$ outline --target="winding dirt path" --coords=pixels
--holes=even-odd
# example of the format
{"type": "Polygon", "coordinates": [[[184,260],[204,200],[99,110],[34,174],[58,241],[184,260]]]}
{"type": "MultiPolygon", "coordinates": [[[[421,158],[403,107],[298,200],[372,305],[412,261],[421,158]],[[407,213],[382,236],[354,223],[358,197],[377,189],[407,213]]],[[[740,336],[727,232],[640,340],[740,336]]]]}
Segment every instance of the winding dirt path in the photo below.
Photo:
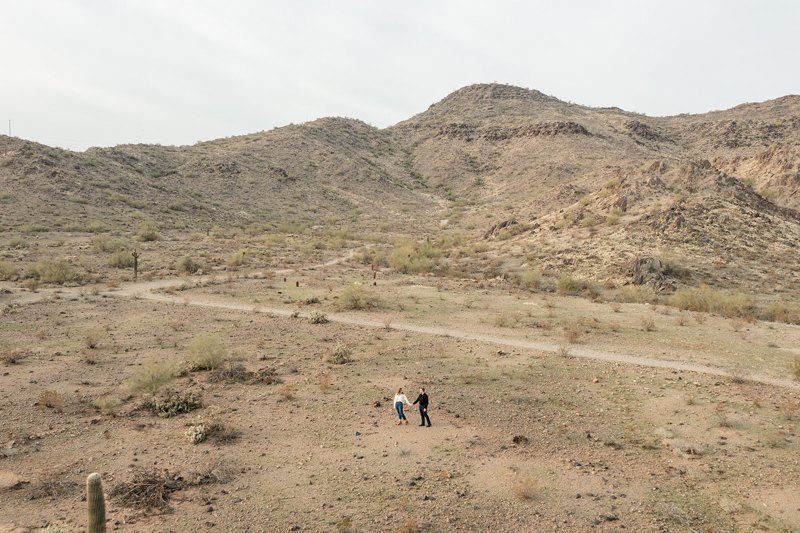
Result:
{"type": "MultiPolygon", "coordinates": [[[[796,390],[800,390],[800,383],[789,380],[756,375],[734,376],[725,370],[713,367],[653,359],[570,346],[570,356],[648,367],[695,372],[729,378],[743,378],[747,380],[796,390]]],[[[548,352],[558,352],[560,347],[552,344],[512,339],[469,333],[455,329],[430,327],[392,322],[389,323],[390,329],[477,341],[508,347],[531,349],[548,352]]],[[[100,293],[110,297],[131,297],[172,304],[179,303],[175,297],[154,293],[150,291],[181,285],[182,280],[171,279],[164,280],[129,283],[117,290],[100,293]]],[[[291,316],[294,312],[286,309],[240,304],[205,301],[198,299],[192,299],[182,303],[193,306],[291,316]]],[[[378,328],[386,328],[389,317],[385,317],[383,321],[355,318],[342,314],[328,314],[328,320],[332,322],[378,328]]],[[[314,270],[328,266],[332,266],[350,259],[357,250],[353,249],[345,256],[324,263],[291,269],[274,270],[275,274],[291,273],[297,270],[314,270]]],[[[46,289],[36,293],[31,293],[15,300],[11,303],[23,304],[36,302],[57,291],[55,289],[46,289]]],[[[78,294],[82,289],[70,288],[57,290],[61,293],[78,294]]],[[[210,281],[210,274],[192,278],[197,281],[210,281]]],[[[300,313],[299,318],[308,318],[309,313],[300,313]]],[[[260,273],[251,271],[250,275],[260,273]]]]}

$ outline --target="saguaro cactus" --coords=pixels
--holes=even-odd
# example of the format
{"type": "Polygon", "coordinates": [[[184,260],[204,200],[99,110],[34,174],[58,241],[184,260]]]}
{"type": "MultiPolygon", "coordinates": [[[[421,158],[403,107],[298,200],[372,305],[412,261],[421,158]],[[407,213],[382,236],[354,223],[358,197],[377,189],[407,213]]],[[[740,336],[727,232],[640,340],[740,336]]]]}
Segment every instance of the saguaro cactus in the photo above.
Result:
{"type": "Polygon", "coordinates": [[[134,281],[138,281],[138,261],[139,255],[136,249],[134,249],[134,250],[131,255],[132,255],[134,262],[134,281]]]}
{"type": "Polygon", "coordinates": [[[106,533],[105,502],[102,490],[102,485],[101,476],[97,473],[92,473],[87,478],[87,488],[88,524],[87,533],[106,533]]]}

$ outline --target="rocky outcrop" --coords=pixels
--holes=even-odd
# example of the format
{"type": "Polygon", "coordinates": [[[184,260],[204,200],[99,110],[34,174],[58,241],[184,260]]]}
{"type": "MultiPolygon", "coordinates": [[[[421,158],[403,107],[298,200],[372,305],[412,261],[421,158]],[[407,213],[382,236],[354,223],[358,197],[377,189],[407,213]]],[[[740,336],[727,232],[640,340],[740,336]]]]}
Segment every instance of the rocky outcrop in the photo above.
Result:
{"type": "Polygon", "coordinates": [[[500,128],[480,129],[464,124],[453,123],[440,127],[437,133],[438,136],[453,139],[460,139],[469,141],[479,139],[491,141],[500,141],[509,139],[520,138],[549,137],[563,135],[577,135],[592,136],[584,126],[570,121],[558,121],[513,128],[500,128]]]}

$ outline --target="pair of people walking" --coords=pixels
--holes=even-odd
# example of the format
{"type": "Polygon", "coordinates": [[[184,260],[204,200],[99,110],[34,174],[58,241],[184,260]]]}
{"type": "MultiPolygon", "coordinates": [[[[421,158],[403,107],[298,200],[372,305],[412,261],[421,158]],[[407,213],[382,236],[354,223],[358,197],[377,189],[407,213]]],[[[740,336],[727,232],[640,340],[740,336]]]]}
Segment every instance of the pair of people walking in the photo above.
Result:
{"type": "Polygon", "coordinates": [[[420,426],[424,426],[427,419],[427,427],[431,427],[431,422],[427,412],[428,408],[429,400],[424,388],[420,388],[420,392],[418,398],[411,404],[401,388],[400,388],[394,398],[394,403],[398,416],[398,425],[407,425],[408,423],[404,413],[404,405],[411,407],[415,404],[419,404],[419,409],[421,418],[421,422],[420,426]]]}

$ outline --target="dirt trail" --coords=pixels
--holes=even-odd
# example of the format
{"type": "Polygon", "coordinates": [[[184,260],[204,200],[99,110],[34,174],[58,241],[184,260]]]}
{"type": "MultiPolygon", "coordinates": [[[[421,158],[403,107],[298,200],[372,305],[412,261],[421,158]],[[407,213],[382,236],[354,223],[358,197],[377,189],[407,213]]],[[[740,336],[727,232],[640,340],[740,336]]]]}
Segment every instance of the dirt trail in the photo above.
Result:
{"type": "MultiPolygon", "coordinates": [[[[800,384],[789,380],[756,375],[736,376],[719,368],[646,358],[570,346],[570,354],[573,356],[619,363],[650,367],[695,372],[729,378],[736,377],[771,385],[800,390],[800,384]]],[[[396,330],[451,337],[517,348],[523,348],[556,353],[560,348],[552,344],[475,334],[448,328],[439,328],[391,322],[390,327],[396,330]]],[[[175,297],[157,294],[150,291],[180,284],[182,280],[171,279],[155,281],[130,283],[119,289],[105,292],[100,294],[115,297],[132,297],[167,303],[178,303],[175,297]]],[[[184,303],[188,305],[290,316],[294,312],[284,309],[240,304],[213,302],[194,299],[184,303]]],[[[328,319],[332,322],[378,328],[386,328],[386,317],[383,321],[358,319],[341,314],[329,314],[328,319]]],[[[320,264],[302,267],[298,270],[312,270],[334,265],[347,260],[357,251],[353,249],[345,256],[320,264]]],[[[44,296],[32,293],[17,299],[12,303],[21,304],[30,303],[40,300],[44,296]]],[[[81,289],[72,288],[58,290],[62,293],[78,293],[81,289]]],[[[272,271],[276,274],[289,273],[299,269],[284,269],[272,271]]],[[[194,278],[198,282],[211,280],[210,274],[194,278]]],[[[49,289],[40,291],[46,296],[57,291],[49,289]]],[[[308,313],[300,313],[300,318],[308,318],[308,313]]],[[[261,272],[253,272],[249,275],[254,275],[261,272]]]]}

